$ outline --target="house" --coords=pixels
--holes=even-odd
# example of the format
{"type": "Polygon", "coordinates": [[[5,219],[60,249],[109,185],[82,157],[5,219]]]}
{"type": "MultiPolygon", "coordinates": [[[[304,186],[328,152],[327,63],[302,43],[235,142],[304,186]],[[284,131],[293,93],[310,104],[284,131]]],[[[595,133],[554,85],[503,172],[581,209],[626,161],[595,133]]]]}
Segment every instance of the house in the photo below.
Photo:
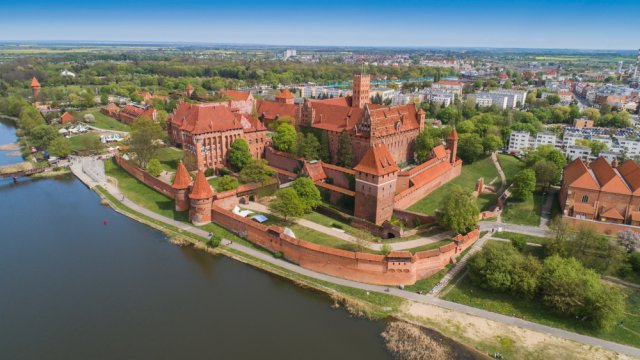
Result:
{"type": "Polygon", "coordinates": [[[118,113],[118,119],[122,122],[128,124],[132,124],[136,120],[142,117],[145,117],[151,120],[157,120],[157,111],[152,107],[129,104],[124,106],[118,113]]]}
{"type": "Polygon", "coordinates": [[[71,113],[67,112],[63,113],[60,118],[60,123],[61,125],[65,125],[74,121],[74,117],[71,113]]]}
{"type": "Polygon", "coordinates": [[[120,111],[120,107],[113,103],[110,103],[100,109],[100,112],[106,115],[115,119],[118,119],[118,114],[120,111]]]}

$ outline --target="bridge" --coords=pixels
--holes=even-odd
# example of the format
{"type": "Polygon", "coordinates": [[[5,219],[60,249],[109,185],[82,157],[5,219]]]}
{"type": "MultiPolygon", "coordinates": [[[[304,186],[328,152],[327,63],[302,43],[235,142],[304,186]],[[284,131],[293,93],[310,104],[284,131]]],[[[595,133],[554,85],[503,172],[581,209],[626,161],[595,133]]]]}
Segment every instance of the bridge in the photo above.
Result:
{"type": "Polygon", "coordinates": [[[19,177],[25,176],[29,176],[34,174],[43,172],[49,168],[33,168],[31,169],[17,170],[15,171],[3,173],[0,168],[0,179],[3,178],[11,178],[15,179],[19,177]]]}

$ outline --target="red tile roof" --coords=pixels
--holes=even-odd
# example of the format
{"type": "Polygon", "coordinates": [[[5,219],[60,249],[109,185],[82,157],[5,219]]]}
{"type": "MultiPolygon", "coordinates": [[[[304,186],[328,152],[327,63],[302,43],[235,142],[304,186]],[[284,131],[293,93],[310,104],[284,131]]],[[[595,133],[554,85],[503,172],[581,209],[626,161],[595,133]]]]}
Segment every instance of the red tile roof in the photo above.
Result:
{"type": "Polygon", "coordinates": [[[451,170],[452,165],[447,161],[440,161],[439,163],[437,159],[431,159],[428,163],[432,162],[437,162],[435,165],[431,165],[431,167],[410,178],[410,180],[413,184],[414,187],[419,187],[425,184],[429,183],[443,174],[451,170]]]}
{"type": "Polygon", "coordinates": [[[267,119],[272,120],[277,117],[288,116],[292,118],[296,118],[296,106],[293,104],[287,104],[280,102],[262,100],[258,100],[256,106],[256,111],[259,117],[263,115],[267,119]]]}
{"type": "Polygon", "coordinates": [[[439,145],[435,147],[434,147],[432,151],[433,157],[440,160],[448,157],[447,152],[443,145],[439,145]]]}
{"type": "Polygon", "coordinates": [[[303,172],[307,174],[314,182],[326,179],[327,177],[322,166],[322,162],[317,161],[312,163],[310,162],[306,162],[303,168],[303,172]]]}
{"type": "Polygon", "coordinates": [[[461,87],[462,83],[460,81],[446,80],[442,80],[437,82],[436,83],[436,84],[443,85],[460,85],[461,87]]]}
{"type": "Polygon", "coordinates": [[[68,112],[65,112],[60,118],[60,123],[63,124],[70,122],[71,122],[74,120],[74,116],[68,112]]]}
{"type": "Polygon", "coordinates": [[[194,184],[189,195],[190,199],[201,199],[199,200],[205,199],[212,198],[214,194],[210,186],[207,181],[203,171],[199,170],[197,174],[195,179],[194,184]]]}
{"type": "Polygon", "coordinates": [[[355,191],[354,191],[340,187],[337,186],[332,184],[327,184],[329,183],[319,181],[320,182],[315,182],[316,186],[324,188],[349,196],[355,196],[355,191]]]}
{"type": "Polygon", "coordinates": [[[595,212],[595,207],[587,203],[577,203],[575,204],[574,205],[574,212],[585,214],[593,215],[595,212]]]}
{"type": "Polygon", "coordinates": [[[229,97],[233,100],[238,101],[242,101],[246,100],[250,97],[251,93],[247,92],[232,90],[221,90],[221,93],[229,97]]]}
{"type": "Polygon", "coordinates": [[[237,120],[235,115],[228,107],[222,106],[214,106],[183,103],[176,108],[174,113],[171,117],[171,121],[172,125],[177,127],[194,135],[211,132],[224,131],[235,129],[241,129],[242,125],[237,120]]]}
{"type": "Polygon", "coordinates": [[[379,144],[369,148],[367,152],[360,161],[354,168],[354,170],[375,175],[380,176],[399,171],[399,169],[387,147],[385,144],[379,144]]]}
{"type": "Polygon", "coordinates": [[[640,167],[632,160],[628,160],[616,168],[620,174],[621,174],[634,193],[636,195],[640,194],[640,167]]]}
{"type": "Polygon", "coordinates": [[[419,127],[416,114],[416,109],[414,104],[407,104],[405,105],[379,107],[375,108],[369,105],[365,106],[369,113],[371,121],[372,136],[383,136],[411,130],[418,129],[419,127]]]}
{"type": "Polygon", "coordinates": [[[314,109],[316,104],[323,104],[339,106],[347,107],[351,107],[352,105],[352,98],[351,96],[348,96],[344,97],[339,97],[321,100],[308,100],[314,105],[314,109]]]}
{"type": "Polygon", "coordinates": [[[285,89],[279,92],[275,97],[277,99],[293,99],[294,97],[292,93],[287,89],[285,87],[285,89]]]}
{"type": "Polygon", "coordinates": [[[619,212],[616,208],[611,208],[607,210],[600,214],[601,217],[604,217],[609,219],[624,220],[624,218],[619,212]]]}
{"type": "Polygon", "coordinates": [[[600,157],[594,161],[589,165],[600,184],[601,191],[603,191],[621,194],[631,194],[631,191],[623,179],[611,166],[604,157],[600,157]]]}
{"type": "Polygon", "coordinates": [[[40,83],[38,81],[35,76],[32,79],[31,83],[31,87],[40,87],[40,83]]]}
{"type": "Polygon", "coordinates": [[[576,159],[564,168],[563,177],[566,182],[569,186],[583,188],[583,189],[598,190],[601,188],[591,173],[582,159],[576,159]]]}
{"type": "Polygon", "coordinates": [[[448,137],[448,139],[457,140],[459,139],[459,137],[456,129],[454,127],[448,137]]]}
{"type": "Polygon", "coordinates": [[[173,189],[187,189],[191,182],[191,178],[187,170],[182,161],[180,161],[177,167],[175,177],[172,186],[173,189]]]}
{"type": "Polygon", "coordinates": [[[356,107],[352,107],[338,106],[321,102],[313,102],[312,106],[315,112],[315,118],[312,127],[336,132],[349,131],[354,128],[357,123],[362,117],[364,109],[356,107]]]}
{"type": "Polygon", "coordinates": [[[188,84],[186,87],[186,90],[193,90],[193,89],[192,85],[188,84]]]}

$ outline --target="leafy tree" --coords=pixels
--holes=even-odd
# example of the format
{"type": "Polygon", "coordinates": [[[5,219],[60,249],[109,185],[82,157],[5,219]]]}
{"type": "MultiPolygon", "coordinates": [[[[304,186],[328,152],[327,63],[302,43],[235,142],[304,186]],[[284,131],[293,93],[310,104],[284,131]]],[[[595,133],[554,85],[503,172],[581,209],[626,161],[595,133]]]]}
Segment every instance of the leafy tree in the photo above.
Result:
{"type": "Polygon", "coordinates": [[[418,163],[422,163],[426,161],[435,145],[435,141],[428,130],[424,130],[420,132],[416,138],[415,148],[416,152],[416,159],[418,163]]]}
{"type": "Polygon", "coordinates": [[[109,98],[107,94],[106,93],[102,93],[104,94],[101,94],[100,99],[102,105],[107,105],[109,101],[109,98]]]}
{"type": "Polygon", "coordinates": [[[447,124],[454,125],[461,119],[461,115],[459,111],[455,108],[451,106],[445,108],[438,112],[436,116],[436,118],[440,120],[444,123],[447,124]]]}
{"type": "Polygon", "coordinates": [[[317,160],[319,157],[320,144],[317,139],[312,133],[308,133],[305,137],[302,133],[299,133],[299,138],[300,140],[298,148],[298,155],[308,160],[317,160]]]}
{"type": "Polygon", "coordinates": [[[277,150],[284,151],[290,153],[295,153],[296,147],[297,137],[297,133],[295,129],[292,125],[284,122],[278,125],[273,136],[273,142],[274,146],[277,150]]]}
{"type": "Polygon", "coordinates": [[[557,168],[555,164],[548,160],[541,160],[534,164],[533,169],[535,173],[535,177],[537,181],[545,191],[551,184],[555,183],[555,179],[559,178],[561,170],[557,168]]]}
{"type": "Polygon", "coordinates": [[[468,263],[470,280],[479,287],[503,292],[507,292],[512,286],[512,281],[511,276],[514,270],[515,264],[515,259],[522,256],[511,245],[495,243],[490,242],[479,252],[472,257],[468,263]]]}
{"type": "Polygon", "coordinates": [[[583,110],[581,114],[581,116],[585,117],[595,122],[596,121],[599,119],[601,114],[600,114],[599,110],[598,110],[594,108],[588,108],[584,110],[583,110]]]}
{"type": "Polygon", "coordinates": [[[246,166],[252,162],[252,156],[249,147],[247,143],[244,139],[236,139],[232,144],[228,154],[228,161],[231,165],[237,169],[242,169],[246,166]]]}
{"type": "Polygon", "coordinates": [[[561,99],[560,100],[560,96],[556,94],[553,94],[546,97],[547,102],[548,100],[549,105],[554,105],[559,103],[561,99]]]}
{"type": "Polygon", "coordinates": [[[466,163],[471,163],[475,161],[481,157],[484,151],[483,144],[482,140],[478,134],[462,134],[459,141],[458,148],[458,156],[466,163]]]}
{"type": "Polygon", "coordinates": [[[152,159],[148,162],[147,166],[147,170],[152,176],[157,177],[162,173],[163,169],[161,164],[159,160],[157,159],[152,159]]]}
{"type": "Polygon", "coordinates": [[[608,146],[603,142],[599,141],[595,140],[597,141],[592,141],[590,145],[591,150],[591,154],[595,155],[595,156],[599,155],[602,151],[606,151],[608,148],[608,146]]]}
{"type": "Polygon", "coordinates": [[[256,159],[242,169],[239,174],[239,180],[244,183],[264,183],[270,179],[276,173],[267,167],[267,162],[263,159],[256,159]]]}
{"type": "Polygon", "coordinates": [[[444,227],[457,233],[466,233],[475,227],[478,221],[480,212],[474,197],[468,192],[458,186],[454,186],[446,197],[444,197],[440,205],[440,211],[439,218],[440,222],[444,227]]]}
{"type": "Polygon", "coordinates": [[[303,215],[305,211],[305,205],[293,188],[286,188],[278,190],[275,194],[275,199],[269,203],[269,207],[273,212],[282,216],[286,220],[293,217],[299,217],[303,215]]]}
{"type": "Polygon", "coordinates": [[[54,127],[47,125],[39,125],[31,130],[30,136],[31,144],[35,147],[39,149],[46,148],[53,140],[59,136],[59,135],[54,127]]]}
{"type": "Polygon", "coordinates": [[[32,106],[28,105],[26,106],[22,106],[21,108],[19,117],[20,121],[19,123],[20,127],[27,135],[30,134],[33,129],[41,125],[45,125],[46,124],[44,119],[38,110],[32,106]]]}
{"type": "Polygon", "coordinates": [[[305,212],[309,212],[314,209],[322,203],[321,195],[320,192],[311,179],[307,177],[298,177],[293,183],[291,187],[294,189],[303,203],[305,208],[305,212]]]}
{"type": "Polygon", "coordinates": [[[331,161],[330,150],[329,139],[327,131],[321,131],[320,142],[319,150],[318,151],[320,159],[324,162],[330,163],[329,162],[331,161]]]}
{"type": "Polygon", "coordinates": [[[87,108],[95,106],[95,101],[93,93],[90,91],[86,90],[82,95],[82,106],[83,106],[87,108]]]}
{"type": "Polygon", "coordinates": [[[81,139],[81,152],[92,155],[100,154],[103,151],[104,147],[100,140],[99,136],[91,134],[90,136],[86,136],[81,139]]]}
{"type": "Polygon", "coordinates": [[[353,166],[353,160],[351,140],[349,134],[344,130],[340,135],[338,144],[337,155],[337,161],[339,166],[349,167],[349,168],[353,166]]]}
{"type": "Polygon", "coordinates": [[[483,145],[484,151],[487,152],[493,152],[497,150],[503,146],[503,142],[501,137],[497,135],[493,134],[487,134],[484,138],[483,145]]]}
{"type": "Polygon", "coordinates": [[[535,190],[536,182],[536,175],[534,170],[530,169],[526,169],[521,171],[514,177],[512,190],[511,192],[514,198],[518,200],[522,201],[530,197],[535,190]]]}
{"type": "Polygon", "coordinates": [[[236,188],[240,185],[239,181],[235,178],[231,176],[227,175],[223,175],[218,182],[217,186],[217,190],[221,192],[231,190],[236,188]]]}
{"type": "Polygon", "coordinates": [[[158,124],[144,116],[134,121],[131,126],[130,139],[130,146],[131,150],[136,156],[137,161],[141,167],[146,168],[147,163],[153,158],[159,149],[163,146],[162,142],[165,138],[166,134],[158,124]]]}
{"type": "Polygon", "coordinates": [[[51,155],[59,157],[64,158],[71,154],[72,151],[70,141],[66,138],[59,136],[52,141],[49,145],[49,151],[51,155]]]}
{"type": "Polygon", "coordinates": [[[513,84],[510,80],[506,80],[504,84],[503,83],[503,88],[506,89],[511,89],[513,88],[513,84]]]}

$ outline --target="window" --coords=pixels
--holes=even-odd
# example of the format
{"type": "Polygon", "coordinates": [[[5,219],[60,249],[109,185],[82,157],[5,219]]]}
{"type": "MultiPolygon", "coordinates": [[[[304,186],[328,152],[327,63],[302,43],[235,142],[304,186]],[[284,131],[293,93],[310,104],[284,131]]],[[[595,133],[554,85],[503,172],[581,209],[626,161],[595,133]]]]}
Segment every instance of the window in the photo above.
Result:
{"type": "Polygon", "coordinates": [[[585,194],[582,198],[582,203],[588,203],[589,201],[589,197],[586,195],[585,194]]]}

